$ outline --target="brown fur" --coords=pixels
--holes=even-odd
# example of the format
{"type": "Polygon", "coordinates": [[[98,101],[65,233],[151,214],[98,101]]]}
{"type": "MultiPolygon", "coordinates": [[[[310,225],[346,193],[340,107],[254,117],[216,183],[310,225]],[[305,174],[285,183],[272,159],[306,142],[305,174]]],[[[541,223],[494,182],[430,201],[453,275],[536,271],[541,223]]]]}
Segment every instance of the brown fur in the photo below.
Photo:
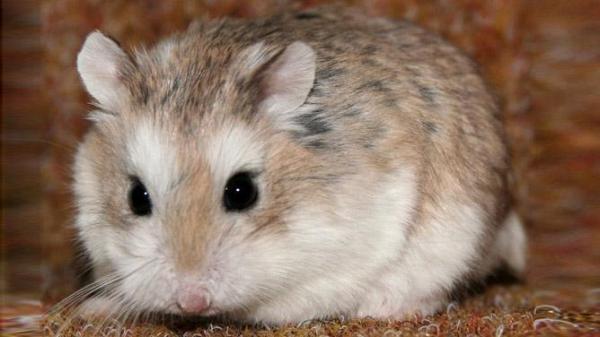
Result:
{"type": "MultiPolygon", "coordinates": [[[[251,21],[228,19],[214,22],[202,23],[148,51],[139,51],[121,77],[130,93],[127,111],[114,112],[121,121],[97,126],[88,137],[86,145],[96,158],[120,157],[124,133],[141,116],[152,116],[178,144],[178,160],[184,168],[178,198],[172,200],[180,205],[173,214],[165,215],[171,222],[169,244],[180,256],[175,257],[183,269],[201,261],[207,242],[219,242],[210,229],[215,226],[214,210],[220,207],[221,186],[211,186],[208,167],[193,145],[198,138],[210,137],[210,131],[228,123],[246,123],[265,135],[269,155],[266,166],[268,204],[250,212],[257,225],[255,232],[286,230],[280,218],[285,211],[304,198],[327,198],[328,189],[345,176],[366,165],[379,172],[391,172],[400,165],[414,166],[419,175],[419,190],[423,193],[410,231],[418,233],[420,224],[436,213],[439,195],[454,195],[457,200],[482,205],[491,224],[499,224],[507,213],[507,202],[498,202],[498,196],[506,196],[508,161],[496,106],[470,61],[459,52],[438,38],[408,23],[366,18],[354,11],[322,10],[302,13],[290,13],[263,20],[251,21]],[[310,112],[292,118],[295,129],[282,134],[255,110],[261,94],[257,76],[261,69],[244,68],[239,56],[250,45],[263,41],[272,58],[290,43],[300,40],[310,45],[317,53],[316,81],[304,107],[311,106],[310,112]],[[208,221],[191,221],[195,214],[203,214],[208,221]]],[[[123,207],[127,184],[125,175],[120,181],[112,178],[127,170],[113,160],[98,160],[97,174],[106,183],[104,192],[110,223],[121,224],[127,220],[123,207]]],[[[491,239],[489,234],[480,244],[483,252],[491,239]]]]}

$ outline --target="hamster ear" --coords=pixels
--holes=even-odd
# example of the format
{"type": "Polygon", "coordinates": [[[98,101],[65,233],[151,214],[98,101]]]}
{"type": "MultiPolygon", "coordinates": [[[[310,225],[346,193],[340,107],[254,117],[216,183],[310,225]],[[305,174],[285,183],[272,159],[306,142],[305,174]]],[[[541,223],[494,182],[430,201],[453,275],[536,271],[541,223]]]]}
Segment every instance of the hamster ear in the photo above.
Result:
{"type": "Polygon", "coordinates": [[[119,47],[117,43],[101,33],[97,31],[89,34],[86,39],[77,57],[77,69],[84,85],[89,93],[99,104],[103,108],[114,111],[118,110],[118,107],[123,99],[126,91],[120,76],[122,70],[130,61],[129,56],[119,47]]]}
{"type": "MultiPolygon", "coordinates": [[[[259,111],[270,114],[284,114],[294,110],[301,106],[306,100],[314,84],[316,67],[316,55],[312,48],[305,43],[297,41],[289,45],[280,53],[268,62],[258,75],[258,79],[261,87],[261,91],[259,107],[259,111]]],[[[260,45],[253,48],[261,48],[262,42],[260,45]]]]}

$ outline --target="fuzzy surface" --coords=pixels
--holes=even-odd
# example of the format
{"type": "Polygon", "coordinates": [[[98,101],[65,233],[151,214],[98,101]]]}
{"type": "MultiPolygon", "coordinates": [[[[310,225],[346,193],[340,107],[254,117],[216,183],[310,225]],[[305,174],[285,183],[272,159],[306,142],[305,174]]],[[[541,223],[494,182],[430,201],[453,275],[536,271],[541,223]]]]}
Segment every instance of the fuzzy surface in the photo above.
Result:
{"type": "Polygon", "coordinates": [[[47,336],[66,336],[288,336],[510,336],[600,336],[600,289],[575,285],[567,287],[558,285],[554,287],[533,287],[529,285],[499,286],[488,289],[485,293],[468,299],[462,303],[451,303],[444,312],[433,316],[412,318],[404,321],[385,321],[369,319],[351,320],[313,321],[294,326],[273,327],[241,326],[233,323],[200,321],[177,321],[168,318],[162,322],[148,322],[135,324],[76,319],[64,330],[59,330],[67,318],[63,315],[44,317],[44,308],[39,302],[13,298],[9,298],[2,310],[1,326],[4,336],[38,335],[42,331],[47,336]]]}

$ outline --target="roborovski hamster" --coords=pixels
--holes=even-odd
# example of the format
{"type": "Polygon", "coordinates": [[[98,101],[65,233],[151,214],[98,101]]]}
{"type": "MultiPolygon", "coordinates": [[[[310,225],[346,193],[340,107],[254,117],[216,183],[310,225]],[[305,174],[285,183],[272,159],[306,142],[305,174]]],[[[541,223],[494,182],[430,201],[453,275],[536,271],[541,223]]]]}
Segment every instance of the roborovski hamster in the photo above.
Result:
{"type": "Polygon", "coordinates": [[[459,288],[482,281],[502,265],[517,274],[524,269],[526,240],[521,224],[512,210],[508,193],[509,161],[497,105],[469,59],[439,37],[406,22],[367,17],[355,11],[336,8],[287,13],[256,20],[228,19],[194,23],[187,31],[164,40],[151,48],[128,52],[99,32],[90,33],[78,56],[77,67],[84,85],[98,107],[90,115],[93,125],[78,149],[74,171],[78,233],[92,260],[96,281],[105,290],[86,304],[87,310],[173,313],[209,316],[218,314],[238,321],[277,324],[340,316],[351,317],[402,318],[415,313],[428,314],[444,308],[459,288]]]}

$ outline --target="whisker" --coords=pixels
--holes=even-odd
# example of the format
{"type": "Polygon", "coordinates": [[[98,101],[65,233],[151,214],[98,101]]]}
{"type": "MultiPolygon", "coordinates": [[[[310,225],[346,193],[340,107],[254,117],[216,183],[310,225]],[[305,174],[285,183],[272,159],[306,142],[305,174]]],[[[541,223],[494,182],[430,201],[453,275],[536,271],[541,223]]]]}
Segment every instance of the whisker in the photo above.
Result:
{"type": "Polygon", "coordinates": [[[83,313],[81,305],[83,300],[87,299],[89,295],[101,291],[96,297],[104,298],[108,301],[115,304],[113,308],[98,327],[94,333],[95,336],[105,325],[107,320],[116,314],[127,301],[124,295],[118,291],[116,287],[108,288],[119,282],[121,282],[130,277],[139,271],[155,262],[155,258],[135,268],[125,275],[120,275],[116,273],[111,273],[106,275],[78,290],[54,306],[48,311],[47,316],[57,318],[62,316],[60,325],[58,331],[53,335],[59,336],[70,326],[75,319],[81,318],[83,313]],[[76,309],[72,310],[73,306],[76,309]]]}
{"type": "MultiPolygon", "coordinates": [[[[64,309],[61,312],[61,316],[67,315],[65,321],[61,322],[58,330],[55,335],[57,336],[61,336],[63,332],[67,328],[71,327],[71,323],[76,319],[80,318],[81,316],[81,308],[79,305],[80,303],[75,304],[78,305],[73,311],[68,311],[64,309]]],[[[106,293],[106,289],[101,289],[102,293],[103,296],[105,291],[106,293]]]]}
{"type": "MultiPolygon", "coordinates": [[[[156,268],[154,271],[146,280],[136,291],[140,290],[144,291],[149,288],[147,287],[152,279],[154,279],[157,273],[156,268]]],[[[139,310],[138,311],[135,316],[134,323],[133,321],[132,326],[135,326],[140,315],[140,312],[144,312],[139,310]]],[[[152,311],[156,305],[154,303],[153,306],[144,310],[147,311],[152,312],[152,311]]],[[[146,296],[141,296],[144,297],[146,296]]],[[[148,320],[143,320],[146,321],[148,320]]]]}
{"type": "Polygon", "coordinates": [[[103,287],[105,287],[118,281],[120,277],[119,275],[112,273],[108,275],[103,277],[76,291],[49,309],[46,315],[53,315],[58,313],[73,305],[78,301],[94,292],[103,287]]]}
{"type": "MultiPolygon", "coordinates": [[[[136,304],[132,301],[126,301],[123,305],[123,309],[115,319],[122,326],[126,324],[128,319],[132,312],[136,310],[136,304]]],[[[148,284],[152,278],[148,277],[143,284],[135,289],[133,293],[129,294],[129,298],[136,298],[140,291],[144,291],[147,287],[147,283],[148,284]]]]}
{"type": "Polygon", "coordinates": [[[102,321],[97,325],[92,336],[96,336],[100,331],[104,330],[108,323],[108,322],[112,320],[114,314],[120,311],[123,304],[124,300],[125,299],[121,298],[117,301],[121,294],[117,291],[114,291],[108,299],[113,305],[112,309],[107,313],[102,313],[103,317],[102,321]]]}

